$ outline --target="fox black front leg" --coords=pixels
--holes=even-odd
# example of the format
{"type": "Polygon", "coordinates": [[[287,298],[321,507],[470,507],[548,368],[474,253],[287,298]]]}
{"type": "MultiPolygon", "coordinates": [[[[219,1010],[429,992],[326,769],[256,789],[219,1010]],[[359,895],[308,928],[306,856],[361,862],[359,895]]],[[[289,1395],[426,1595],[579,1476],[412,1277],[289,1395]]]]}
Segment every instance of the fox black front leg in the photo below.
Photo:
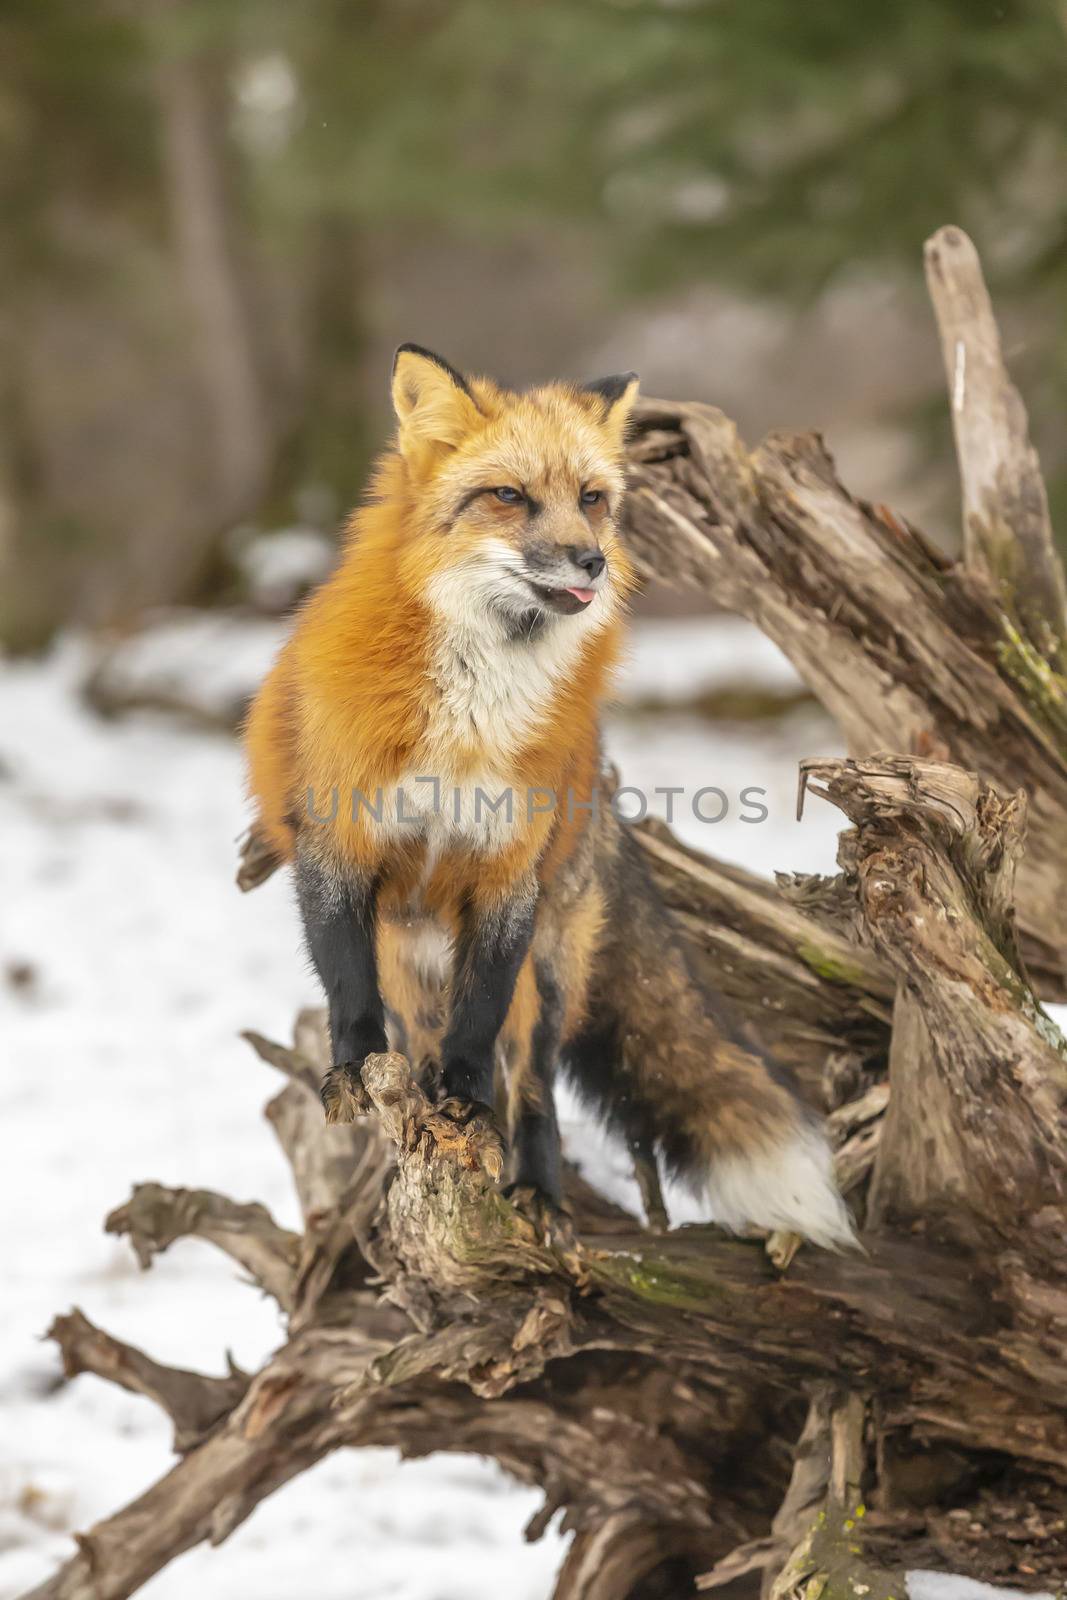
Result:
{"type": "Polygon", "coordinates": [[[525,1059],[516,1065],[510,1099],[513,1177],[505,1192],[536,1229],[537,1235],[545,1244],[565,1251],[573,1245],[573,1226],[562,1206],[562,1184],[560,1135],[554,1101],[553,1082],[560,1049],[563,1015],[563,993],[551,960],[542,957],[535,966],[538,1006],[538,1018],[526,1043],[525,1059]]]}
{"type": "Polygon", "coordinates": [[[530,1189],[543,1198],[548,1205],[558,1207],[561,1200],[561,1149],[553,1086],[560,1045],[564,1001],[556,974],[547,960],[538,960],[535,971],[538,999],[538,1017],[528,1043],[528,1054],[522,1071],[518,1074],[512,1098],[514,1108],[511,1133],[513,1142],[513,1177],[511,1190],[530,1189]]]}
{"type": "Polygon", "coordinates": [[[375,887],[371,878],[342,877],[326,868],[306,852],[298,852],[295,871],[297,894],[309,953],[327,997],[333,1067],[322,1083],[322,1097],[328,1121],[351,1120],[353,1115],[368,1108],[359,1069],[367,1055],[388,1049],[375,952],[375,887]]]}
{"type": "Polygon", "coordinates": [[[477,1110],[487,1112],[493,1100],[494,1048],[510,1006],[518,974],[529,946],[533,928],[535,896],[524,888],[523,892],[485,908],[470,901],[463,911],[454,973],[451,1016],[442,1047],[442,1076],[446,1096],[458,1102],[474,1102],[477,1110]]]}

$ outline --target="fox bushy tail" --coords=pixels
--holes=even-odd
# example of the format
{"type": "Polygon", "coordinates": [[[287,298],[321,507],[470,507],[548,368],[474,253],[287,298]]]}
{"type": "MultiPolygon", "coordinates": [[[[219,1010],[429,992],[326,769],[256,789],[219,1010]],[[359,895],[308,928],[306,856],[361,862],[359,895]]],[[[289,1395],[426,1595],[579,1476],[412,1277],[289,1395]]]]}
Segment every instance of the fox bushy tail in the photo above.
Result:
{"type": "Polygon", "coordinates": [[[838,1249],[854,1241],[851,1220],[834,1181],[830,1151],[818,1118],[804,1104],[784,1074],[742,1040],[731,1023],[728,1005],[696,981],[678,932],[649,875],[639,846],[622,824],[614,824],[604,866],[609,906],[584,1025],[566,1049],[563,1064],[579,1091],[614,1128],[635,1144],[656,1147],[667,1169],[705,1192],[717,1221],[734,1231],[748,1225],[795,1231],[821,1245],[838,1249]]]}

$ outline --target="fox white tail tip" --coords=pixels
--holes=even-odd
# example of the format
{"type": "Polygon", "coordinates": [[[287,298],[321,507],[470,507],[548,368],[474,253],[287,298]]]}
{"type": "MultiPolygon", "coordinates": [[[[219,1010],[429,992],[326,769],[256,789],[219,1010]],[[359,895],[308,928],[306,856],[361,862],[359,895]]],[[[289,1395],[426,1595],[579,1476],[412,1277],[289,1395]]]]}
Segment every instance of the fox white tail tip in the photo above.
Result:
{"type": "Polygon", "coordinates": [[[709,1177],[706,1191],[716,1222],[733,1232],[752,1226],[796,1233],[824,1248],[839,1250],[858,1245],[852,1222],[834,1179],[831,1154],[825,1139],[815,1127],[796,1128],[782,1145],[716,1160],[709,1177]]]}

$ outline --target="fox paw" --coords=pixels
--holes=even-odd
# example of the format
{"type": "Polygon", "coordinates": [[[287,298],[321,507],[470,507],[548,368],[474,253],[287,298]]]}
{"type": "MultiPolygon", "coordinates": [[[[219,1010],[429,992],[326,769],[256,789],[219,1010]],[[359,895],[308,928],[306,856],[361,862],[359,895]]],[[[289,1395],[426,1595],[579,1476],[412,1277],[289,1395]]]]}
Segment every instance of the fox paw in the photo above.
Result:
{"type": "Polygon", "coordinates": [[[320,1090],[320,1095],[328,1124],[351,1123],[370,1112],[371,1102],[362,1082],[359,1066],[353,1063],[343,1063],[332,1067],[324,1076],[320,1090]]]}
{"type": "Polygon", "coordinates": [[[508,1185],[503,1192],[515,1208],[533,1226],[538,1243],[561,1254],[571,1252],[576,1244],[572,1218],[547,1194],[537,1186],[516,1181],[508,1185]]]}
{"type": "Polygon", "coordinates": [[[435,1106],[426,1121],[440,1150],[452,1156],[467,1170],[483,1170],[494,1182],[500,1179],[504,1165],[504,1143],[491,1108],[477,1101],[468,1101],[453,1095],[435,1106]]]}

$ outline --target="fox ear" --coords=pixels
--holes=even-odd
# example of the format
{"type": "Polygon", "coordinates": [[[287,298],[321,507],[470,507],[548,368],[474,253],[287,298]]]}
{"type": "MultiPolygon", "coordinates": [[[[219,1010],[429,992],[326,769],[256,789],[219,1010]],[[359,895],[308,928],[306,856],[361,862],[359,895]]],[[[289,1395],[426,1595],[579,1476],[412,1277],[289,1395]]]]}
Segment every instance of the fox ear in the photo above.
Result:
{"type": "Polygon", "coordinates": [[[584,385],[584,392],[598,398],[601,403],[601,423],[609,432],[617,443],[621,443],[639,390],[639,377],[634,371],[604,377],[584,385]]]}
{"type": "Polygon", "coordinates": [[[399,445],[403,454],[410,456],[439,448],[450,449],[458,445],[477,423],[481,413],[464,377],[441,357],[417,345],[408,343],[400,346],[395,354],[392,375],[392,401],[399,424],[399,445]]]}

